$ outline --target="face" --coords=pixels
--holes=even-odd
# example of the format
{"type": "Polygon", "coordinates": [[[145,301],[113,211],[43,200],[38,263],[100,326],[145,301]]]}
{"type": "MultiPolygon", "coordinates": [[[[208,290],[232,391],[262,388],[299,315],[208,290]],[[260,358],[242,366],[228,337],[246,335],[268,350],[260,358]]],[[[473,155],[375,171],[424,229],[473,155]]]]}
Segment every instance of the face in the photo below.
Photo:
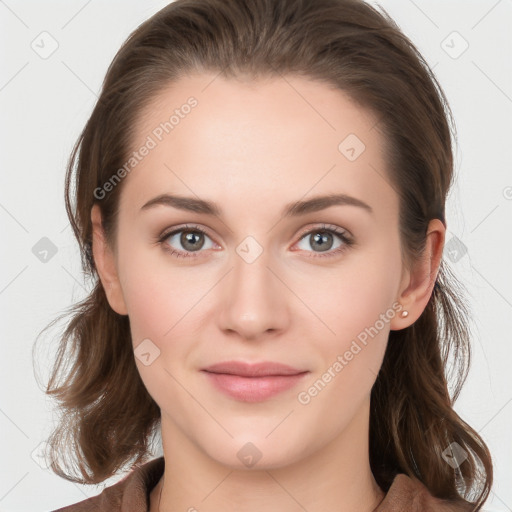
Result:
{"type": "Polygon", "coordinates": [[[124,304],[113,308],[129,316],[136,362],[144,384],[162,411],[162,428],[198,452],[230,467],[243,467],[240,449],[262,453],[261,463],[268,467],[284,466],[322,449],[361,420],[384,355],[389,332],[398,317],[397,299],[403,280],[398,223],[398,197],[386,178],[383,135],[376,127],[376,118],[339,91],[325,84],[296,77],[248,82],[200,74],[180,79],[159,96],[141,117],[133,147],[141,157],[124,180],[120,203],[115,265],[124,304]],[[293,367],[300,376],[255,378],[212,375],[202,370],[225,361],[276,362],[293,367]],[[339,195],[345,201],[326,203],[309,201],[325,195],[339,195]],[[151,201],[165,194],[191,199],[187,202],[168,199],[151,201]],[[200,201],[211,203],[212,214],[200,201]]]}

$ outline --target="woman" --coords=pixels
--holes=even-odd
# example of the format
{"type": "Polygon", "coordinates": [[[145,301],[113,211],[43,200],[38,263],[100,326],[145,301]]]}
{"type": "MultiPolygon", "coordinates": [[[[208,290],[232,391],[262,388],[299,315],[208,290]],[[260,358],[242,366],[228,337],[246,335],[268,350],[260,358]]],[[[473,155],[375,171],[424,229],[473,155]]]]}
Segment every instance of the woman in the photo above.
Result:
{"type": "Polygon", "coordinates": [[[480,510],[492,486],[492,458],[482,438],[455,413],[445,377],[446,356],[453,351],[460,368],[454,399],[459,394],[467,369],[459,358],[469,350],[467,314],[455,280],[441,261],[446,229],[445,202],[453,177],[450,113],[443,91],[419,53],[389,17],[359,0],[176,0],[144,23],[127,39],[108,70],[100,98],[71,156],[66,183],[66,207],[82,252],[84,269],[94,279],[95,287],[88,299],[74,307],[46,392],[59,400],[64,418],[49,440],[51,467],[58,475],[80,483],[100,483],[127,466],[134,471],[99,495],[59,511],[279,510],[392,511],[480,510]],[[163,457],[148,461],[150,445],[161,433],[163,457]]]}

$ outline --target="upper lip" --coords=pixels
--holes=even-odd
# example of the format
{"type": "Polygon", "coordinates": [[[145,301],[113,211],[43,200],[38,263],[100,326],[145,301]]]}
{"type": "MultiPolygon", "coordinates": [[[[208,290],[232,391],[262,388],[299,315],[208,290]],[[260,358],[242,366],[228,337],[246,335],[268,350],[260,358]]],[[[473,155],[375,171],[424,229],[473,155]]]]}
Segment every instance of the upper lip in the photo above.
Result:
{"type": "Polygon", "coordinates": [[[250,364],[245,362],[237,361],[227,361],[214,364],[203,369],[203,371],[214,373],[218,373],[235,375],[247,377],[280,376],[294,375],[304,373],[305,371],[283,364],[276,362],[263,362],[250,364]]]}

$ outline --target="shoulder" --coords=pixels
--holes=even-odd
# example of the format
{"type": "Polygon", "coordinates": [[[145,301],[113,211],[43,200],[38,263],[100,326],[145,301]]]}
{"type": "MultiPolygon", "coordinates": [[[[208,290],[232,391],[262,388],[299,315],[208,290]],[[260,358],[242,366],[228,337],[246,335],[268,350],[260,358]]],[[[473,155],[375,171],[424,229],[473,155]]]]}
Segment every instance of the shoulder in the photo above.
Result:
{"type": "Polygon", "coordinates": [[[389,490],[384,499],[374,512],[471,512],[474,507],[471,503],[462,500],[457,502],[448,500],[444,500],[434,497],[423,483],[416,478],[401,473],[396,475],[389,490]]]}
{"type": "Polygon", "coordinates": [[[159,457],[139,466],[136,466],[131,472],[118,482],[108,487],[104,488],[100,494],[77,503],[52,511],[53,512],[99,512],[103,511],[116,512],[147,512],[149,503],[149,494],[151,490],[157,483],[163,474],[164,470],[164,457],[159,457]]]}

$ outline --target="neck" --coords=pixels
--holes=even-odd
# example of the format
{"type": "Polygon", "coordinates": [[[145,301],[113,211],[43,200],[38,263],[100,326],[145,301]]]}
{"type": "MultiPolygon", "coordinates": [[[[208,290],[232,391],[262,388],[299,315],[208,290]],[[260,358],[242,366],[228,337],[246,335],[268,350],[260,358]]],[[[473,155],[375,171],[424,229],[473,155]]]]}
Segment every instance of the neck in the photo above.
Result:
{"type": "Polygon", "coordinates": [[[174,510],[185,510],[193,512],[197,510],[251,512],[266,510],[278,510],[282,512],[295,512],[300,509],[315,512],[334,510],[341,512],[373,512],[384,498],[384,493],[377,484],[370,469],[368,446],[368,404],[366,404],[347,427],[330,442],[311,453],[306,453],[293,462],[286,465],[276,465],[259,469],[240,469],[220,464],[202,451],[184,435],[170,419],[162,416],[162,440],[164,449],[165,467],[164,475],[151,494],[151,512],[168,512],[174,510]]]}

